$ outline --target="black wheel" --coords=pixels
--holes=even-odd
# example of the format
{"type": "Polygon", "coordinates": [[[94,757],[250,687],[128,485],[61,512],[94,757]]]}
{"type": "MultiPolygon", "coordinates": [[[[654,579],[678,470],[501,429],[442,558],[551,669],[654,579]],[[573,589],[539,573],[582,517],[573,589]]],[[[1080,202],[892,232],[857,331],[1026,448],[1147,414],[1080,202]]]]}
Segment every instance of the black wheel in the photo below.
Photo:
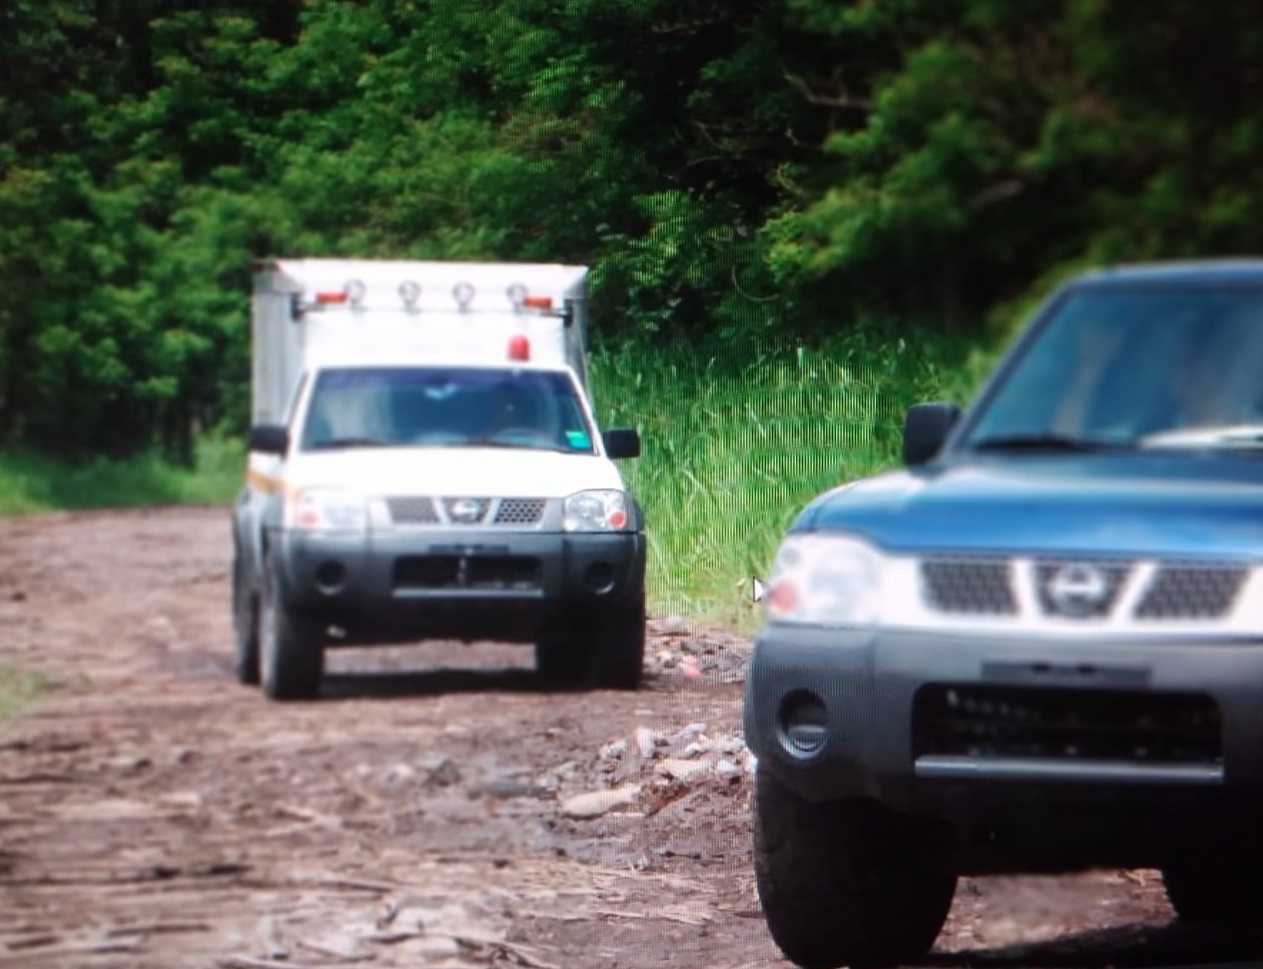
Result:
{"type": "Polygon", "coordinates": [[[286,608],[279,600],[274,564],[269,553],[264,559],[260,619],[260,650],[262,687],[265,695],[272,700],[300,700],[314,698],[319,692],[324,670],[324,631],[307,617],[286,608]]]}
{"type": "Polygon", "coordinates": [[[239,548],[234,553],[232,576],[232,605],[234,632],[234,672],[239,683],[256,686],[260,681],[259,640],[259,598],[249,586],[239,548]]]}
{"type": "Polygon", "coordinates": [[[639,686],[643,673],[646,633],[644,604],[642,600],[633,606],[578,612],[558,621],[541,635],[535,646],[536,671],[549,683],[566,687],[623,690],[634,690],[639,686]]]}
{"type": "Polygon", "coordinates": [[[945,831],[923,820],[898,817],[875,803],[859,801],[813,803],[800,799],[761,764],[756,770],[753,821],[756,884],[770,935],[787,958],[804,969],[867,969],[916,961],[930,951],[945,921],[954,896],[957,879],[950,843],[945,831]]]}
{"type": "Polygon", "coordinates": [[[1263,908],[1263,885],[1258,874],[1260,858],[1257,853],[1226,860],[1216,852],[1199,859],[1177,862],[1162,869],[1165,893],[1179,920],[1190,923],[1248,926],[1254,924],[1263,908]]]}

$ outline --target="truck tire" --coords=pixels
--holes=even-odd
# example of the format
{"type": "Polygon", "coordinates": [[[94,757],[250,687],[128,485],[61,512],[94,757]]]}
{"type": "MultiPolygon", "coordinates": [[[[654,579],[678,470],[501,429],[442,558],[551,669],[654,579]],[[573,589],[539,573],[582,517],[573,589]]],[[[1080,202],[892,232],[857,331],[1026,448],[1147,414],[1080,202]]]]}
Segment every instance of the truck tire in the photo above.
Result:
{"type": "Polygon", "coordinates": [[[897,816],[875,803],[859,801],[814,803],[801,799],[761,764],[756,770],[753,818],[756,885],[771,936],[786,957],[803,969],[869,969],[917,961],[929,952],[943,926],[953,900],[957,879],[949,839],[925,821],[897,816]]]}
{"type": "Polygon", "coordinates": [[[597,688],[613,690],[636,690],[642,681],[646,640],[646,613],[644,601],[640,600],[635,606],[607,611],[600,615],[594,624],[595,654],[594,684],[597,688]]]}
{"type": "Polygon", "coordinates": [[[572,617],[569,621],[557,620],[541,631],[534,647],[536,672],[547,685],[566,688],[588,687],[590,681],[592,644],[589,640],[588,625],[579,617],[572,617]]]}
{"type": "Polygon", "coordinates": [[[645,648],[645,609],[643,600],[633,606],[581,612],[558,622],[542,633],[535,646],[536,671],[548,683],[562,687],[625,690],[637,690],[642,678],[645,648]]]}
{"type": "Polygon", "coordinates": [[[1256,854],[1233,860],[1206,863],[1190,862],[1175,863],[1162,869],[1165,893],[1179,920],[1193,924],[1217,924],[1246,927],[1254,923],[1263,909],[1263,882],[1259,875],[1259,858],[1256,854]]]}
{"type": "Polygon", "coordinates": [[[232,574],[232,607],[234,631],[234,672],[238,682],[247,685],[257,685],[260,681],[259,636],[259,608],[258,597],[249,586],[239,549],[234,549],[232,574]]]}
{"type": "Polygon", "coordinates": [[[271,700],[301,700],[314,698],[319,692],[324,670],[324,634],[322,629],[308,618],[285,607],[279,598],[274,563],[269,552],[264,561],[260,617],[260,649],[262,689],[265,695],[271,700]]]}

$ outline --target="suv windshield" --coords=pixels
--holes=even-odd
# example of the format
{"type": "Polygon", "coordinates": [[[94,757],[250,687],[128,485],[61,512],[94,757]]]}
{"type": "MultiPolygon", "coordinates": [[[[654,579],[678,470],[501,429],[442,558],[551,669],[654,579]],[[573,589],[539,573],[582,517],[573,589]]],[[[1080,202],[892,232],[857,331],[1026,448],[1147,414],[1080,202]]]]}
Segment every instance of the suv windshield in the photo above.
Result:
{"type": "Polygon", "coordinates": [[[1263,289],[1114,285],[1076,290],[1057,308],[996,388],[962,445],[967,448],[1016,446],[1030,448],[1042,440],[1062,449],[1080,444],[1080,449],[1141,446],[1216,445],[1263,441],[1263,289]]]}
{"type": "Polygon", "coordinates": [[[590,454],[595,453],[591,430],[570,378],[562,372],[468,368],[383,367],[322,370],[314,385],[299,446],[306,451],[383,446],[515,447],[590,454]]]}

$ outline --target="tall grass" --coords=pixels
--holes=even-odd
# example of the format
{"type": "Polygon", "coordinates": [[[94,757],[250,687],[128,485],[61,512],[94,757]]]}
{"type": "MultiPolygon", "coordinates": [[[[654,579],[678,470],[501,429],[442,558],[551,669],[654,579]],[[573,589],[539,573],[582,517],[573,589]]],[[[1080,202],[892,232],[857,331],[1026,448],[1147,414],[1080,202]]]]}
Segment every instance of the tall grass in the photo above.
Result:
{"type": "Polygon", "coordinates": [[[191,504],[218,504],[230,501],[241,482],[244,458],[240,444],[225,438],[207,438],[198,443],[194,469],[177,468],[150,454],[127,460],[98,459],[73,464],[28,452],[0,452],[0,515],[27,514],[54,510],[115,508],[191,504]]]}
{"type": "MultiPolygon", "coordinates": [[[[590,366],[601,426],[638,426],[645,442],[642,457],[622,464],[625,478],[645,510],[650,531],[648,576],[651,610],[749,629],[757,619],[748,594],[752,577],[765,574],[784,530],[810,498],[831,487],[896,466],[906,406],[919,400],[952,399],[964,403],[992,360],[991,349],[971,351],[943,338],[883,339],[861,333],[844,336],[816,348],[729,345],[718,352],[685,347],[660,348],[632,345],[594,352],[590,366]]],[[[32,454],[0,454],[0,515],[51,510],[230,502],[241,482],[244,458],[241,442],[216,437],[199,443],[195,470],[177,469],[152,456],[119,463],[103,460],[70,466],[32,454]]]]}

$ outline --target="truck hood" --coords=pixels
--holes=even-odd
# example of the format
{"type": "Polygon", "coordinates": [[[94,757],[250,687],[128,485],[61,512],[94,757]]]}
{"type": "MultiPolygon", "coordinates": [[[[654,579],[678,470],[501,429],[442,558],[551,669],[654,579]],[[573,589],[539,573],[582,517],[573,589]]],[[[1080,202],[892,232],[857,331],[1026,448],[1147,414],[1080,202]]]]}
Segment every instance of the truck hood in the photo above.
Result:
{"type": "Polygon", "coordinates": [[[624,489],[624,483],[616,466],[606,457],[526,449],[492,448],[407,448],[357,449],[327,453],[299,454],[290,459],[285,478],[289,486],[322,486],[344,488],[375,496],[508,496],[560,498],[585,489],[624,489]]]}
{"type": "Polygon", "coordinates": [[[892,552],[978,552],[1167,555],[1201,555],[1258,557],[1263,554],[1263,459],[1237,456],[1095,455],[1072,455],[967,458],[915,473],[896,471],[836,488],[811,502],[794,525],[794,531],[844,531],[863,536],[892,552]]]}

